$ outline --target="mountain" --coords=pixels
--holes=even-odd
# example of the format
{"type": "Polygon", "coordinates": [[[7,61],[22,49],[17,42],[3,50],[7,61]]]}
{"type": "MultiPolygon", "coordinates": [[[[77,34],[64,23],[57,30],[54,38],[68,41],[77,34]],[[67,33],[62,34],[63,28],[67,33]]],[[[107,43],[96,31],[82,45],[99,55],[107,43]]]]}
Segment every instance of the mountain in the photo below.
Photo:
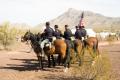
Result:
{"type": "MultiPolygon", "coordinates": [[[[118,17],[107,17],[97,13],[95,13],[88,11],[84,11],[84,17],[85,27],[88,28],[92,28],[98,30],[107,29],[111,30],[110,29],[114,30],[112,29],[118,29],[116,30],[120,29],[120,17],[116,18],[118,17]]],[[[81,15],[81,14],[83,11],[78,10],[71,8],[70,9],[61,15],[54,19],[50,21],[52,27],[53,26],[56,24],[59,25],[60,29],[62,29],[65,27],[63,26],[67,24],[72,28],[77,25],[78,25],[81,15]]],[[[36,26],[38,27],[37,28],[43,29],[44,24],[40,24],[36,26]]]]}

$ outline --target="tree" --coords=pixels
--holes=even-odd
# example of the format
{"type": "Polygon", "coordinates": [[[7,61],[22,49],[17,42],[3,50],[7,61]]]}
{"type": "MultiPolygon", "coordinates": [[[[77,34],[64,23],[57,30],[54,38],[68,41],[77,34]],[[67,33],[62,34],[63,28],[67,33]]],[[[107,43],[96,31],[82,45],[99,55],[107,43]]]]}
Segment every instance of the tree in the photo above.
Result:
{"type": "Polygon", "coordinates": [[[7,49],[7,46],[11,44],[15,38],[17,30],[14,28],[10,28],[10,23],[8,22],[4,22],[0,28],[0,43],[3,45],[4,49],[7,49]]]}

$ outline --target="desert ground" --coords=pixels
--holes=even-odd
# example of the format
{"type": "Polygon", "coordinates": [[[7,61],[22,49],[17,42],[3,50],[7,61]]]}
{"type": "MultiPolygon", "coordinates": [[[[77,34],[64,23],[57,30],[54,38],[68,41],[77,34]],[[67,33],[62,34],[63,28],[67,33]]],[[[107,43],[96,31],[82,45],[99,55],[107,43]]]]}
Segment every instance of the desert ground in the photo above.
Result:
{"type": "MultiPolygon", "coordinates": [[[[36,71],[36,56],[33,51],[30,53],[27,52],[30,50],[30,46],[29,46],[24,43],[20,43],[16,48],[16,49],[10,51],[6,51],[2,50],[0,52],[0,80],[66,80],[66,77],[70,76],[69,73],[65,73],[63,70],[64,67],[62,66],[57,66],[54,68],[47,68],[46,66],[44,70],[42,70],[36,71]]],[[[112,67],[112,74],[114,74],[116,78],[115,80],[117,79],[118,80],[120,79],[120,41],[116,41],[118,42],[114,42],[110,44],[107,42],[100,42],[99,47],[101,53],[102,55],[102,51],[104,51],[108,53],[110,61],[111,61],[112,67]]],[[[75,80],[73,79],[68,79],[71,80],[75,80]]]]}

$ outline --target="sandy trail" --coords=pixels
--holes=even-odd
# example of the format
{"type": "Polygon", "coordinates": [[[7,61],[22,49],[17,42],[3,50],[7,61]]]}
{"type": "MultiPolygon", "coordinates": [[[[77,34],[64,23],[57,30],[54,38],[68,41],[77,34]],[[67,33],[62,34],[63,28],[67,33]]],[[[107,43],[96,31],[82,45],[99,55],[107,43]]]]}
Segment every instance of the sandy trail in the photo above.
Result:
{"type": "MultiPolygon", "coordinates": [[[[59,66],[58,66],[55,68],[48,68],[46,67],[44,71],[38,70],[40,71],[36,72],[36,54],[35,56],[34,52],[28,53],[26,53],[26,49],[28,52],[29,50],[28,46],[27,46],[23,44],[21,44],[18,49],[17,49],[13,51],[0,51],[0,80],[58,80],[65,79],[61,76],[69,76],[69,75],[63,72],[63,67],[59,66]]],[[[113,69],[113,73],[117,74],[119,77],[120,73],[120,42],[115,42],[114,44],[108,45],[110,43],[103,42],[99,44],[100,51],[104,50],[109,54],[113,69]]],[[[120,77],[119,78],[120,80],[120,77]]]]}

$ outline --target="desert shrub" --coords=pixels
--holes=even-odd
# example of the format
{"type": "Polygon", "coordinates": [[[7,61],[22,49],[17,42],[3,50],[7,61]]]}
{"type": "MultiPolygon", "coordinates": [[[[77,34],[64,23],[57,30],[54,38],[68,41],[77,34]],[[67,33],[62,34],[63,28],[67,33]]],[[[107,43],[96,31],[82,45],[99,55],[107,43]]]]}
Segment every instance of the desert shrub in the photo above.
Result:
{"type": "Polygon", "coordinates": [[[3,45],[4,49],[8,49],[7,46],[11,45],[14,41],[17,34],[17,29],[15,28],[13,28],[9,26],[9,22],[5,22],[5,24],[4,22],[0,28],[0,43],[3,45]]]}
{"type": "Polygon", "coordinates": [[[116,36],[114,35],[110,35],[106,37],[106,41],[110,44],[108,45],[112,45],[112,43],[116,40],[116,36]]]}
{"type": "Polygon", "coordinates": [[[112,42],[110,41],[114,41],[116,37],[114,36],[116,35],[109,35],[106,39],[106,40],[112,42]]]}
{"type": "Polygon", "coordinates": [[[74,66],[74,67],[70,69],[69,73],[70,73],[72,78],[74,78],[74,80],[113,80],[111,76],[110,78],[111,74],[110,76],[111,70],[111,66],[110,61],[108,57],[109,56],[104,55],[103,54],[101,58],[100,56],[95,58],[95,64],[93,65],[88,64],[84,64],[81,66],[74,66]]]}

